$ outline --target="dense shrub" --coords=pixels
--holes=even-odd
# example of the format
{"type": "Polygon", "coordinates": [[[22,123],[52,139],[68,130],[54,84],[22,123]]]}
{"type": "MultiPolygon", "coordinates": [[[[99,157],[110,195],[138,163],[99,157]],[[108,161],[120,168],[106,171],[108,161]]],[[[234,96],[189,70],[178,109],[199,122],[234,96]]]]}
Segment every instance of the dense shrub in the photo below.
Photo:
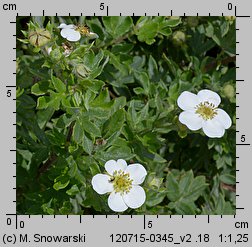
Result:
{"type": "Polygon", "coordinates": [[[146,202],[139,208],[126,210],[124,214],[235,214],[235,39],[235,19],[225,17],[17,17],[17,201],[17,214],[114,214],[107,204],[107,195],[98,195],[90,183],[94,175],[105,172],[104,165],[108,160],[125,159],[128,164],[139,163],[145,167],[147,175],[142,185],[146,194],[146,202]],[[178,107],[177,99],[184,90],[196,94],[203,89],[209,89],[219,94],[222,100],[220,107],[228,113],[232,120],[232,125],[221,138],[210,138],[201,130],[194,131],[189,129],[179,121],[179,114],[183,111],[178,107]],[[81,33],[78,41],[68,41],[58,27],[62,23],[75,25],[72,31],[81,33]]]}

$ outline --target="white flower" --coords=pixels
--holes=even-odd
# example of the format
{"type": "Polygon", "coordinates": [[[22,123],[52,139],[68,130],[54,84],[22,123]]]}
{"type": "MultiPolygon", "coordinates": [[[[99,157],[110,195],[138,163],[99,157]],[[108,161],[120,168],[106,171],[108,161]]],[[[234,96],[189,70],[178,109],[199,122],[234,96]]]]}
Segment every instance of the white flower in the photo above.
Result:
{"type": "Polygon", "coordinates": [[[69,41],[76,41],[80,40],[81,36],[80,32],[76,31],[76,28],[78,28],[74,25],[73,24],[67,25],[65,23],[61,23],[60,26],[57,27],[63,30],[61,30],[61,35],[62,37],[67,39],[69,41]]]}
{"type": "Polygon", "coordinates": [[[108,200],[108,205],[113,211],[117,212],[121,212],[125,211],[128,207],[133,209],[138,208],[145,202],[146,196],[144,189],[140,185],[144,180],[147,174],[145,168],[140,164],[132,164],[127,166],[126,160],[121,159],[116,160],[110,160],[105,163],[105,169],[108,174],[98,174],[93,177],[91,182],[94,190],[99,194],[110,193],[108,200]]]}
{"type": "Polygon", "coordinates": [[[100,37],[95,33],[91,32],[90,33],[87,27],[83,26],[76,26],[72,24],[68,25],[64,24],[66,23],[61,23],[59,27],[58,25],[58,28],[62,29],[61,32],[61,36],[69,41],[75,41],[73,42],[80,40],[82,34],[88,37],[94,39],[92,38],[96,38],[100,37]]]}
{"type": "Polygon", "coordinates": [[[185,124],[189,129],[194,130],[198,130],[202,128],[204,133],[209,137],[217,137],[219,138],[223,136],[225,132],[225,129],[228,129],[232,123],[231,119],[227,113],[223,110],[218,107],[221,101],[220,96],[216,93],[210,90],[207,89],[199,91],[197,95],[187,91],[185,91],[178,97],[177,102],[178,106],[184,111],[180,113],[179,117],[179,121],[183,124],[185,124]]]}

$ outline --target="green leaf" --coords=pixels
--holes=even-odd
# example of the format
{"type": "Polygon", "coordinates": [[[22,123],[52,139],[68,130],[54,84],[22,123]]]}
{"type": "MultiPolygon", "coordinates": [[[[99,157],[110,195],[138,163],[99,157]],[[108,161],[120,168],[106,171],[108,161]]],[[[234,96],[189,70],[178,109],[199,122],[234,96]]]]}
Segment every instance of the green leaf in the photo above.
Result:
{"type": "Polygon", "coordinates": [[[41,110],[37,112],[37,116],[38,124],[41,129],[43,129],[48,122],[51,118],[53,115],[55,111],[52,107],[49,107],[43,110],[41,110]]]}
{"type": "Polygon", "coordinates": [[[53,215],[54,213],[54,209],[50,207],[52,207],[51,203],[52,204],[53,199],[52,199],[47,203],[45,203],[41,205],[41,207],[45,215],[46,214],[53,215]]]}
{"type": "Polygon", "coordinates": [[[89,168],[92,176],[96,175],[97,174],[101,173],[101,171],[99,165],[97,163],[93,162],[94,163],[89,164],[89,168]]]}
{"type": "Polygon", "coordinates": [[[51,79],[53,84],[56,91],[60,93],[64,93],[66,90],[66,86],[60,79],[55,77],[56,76],[52,76],[51,79]]]}
{"type": "Polygon", "coordinates": [[[147,22],[138,30],[137,34],[138,40],[142,42],[146,42],[149,45],[153,44],[155,42],[155,38],[158,32],[158,28],[159,28],[158,24],[154,22],[147,22]]]}
{"type": "Polygon", "coordinates": [[[34,95],[38,95],[37,96],[46,94],[49,88],[49,82],[47,81],[41,81],[35,84],[31,87],[31,91],[34,95]]]}
{"type": "Polygon", "coordinates": [[[167,194],[167,196],[170,201],[177,201],[180,197],[180,192],[179,185],[174,176],[172,173],[169,173],[166,180],[167,194]]]}
{"type": "Polygon", "coordinates": [[[111,52],[112,50],[112,54],[117,54],[126,53],[126,54],[130,52],[134,47],[134,45],[130,43],[119,43],[121,44],[117,44],[113,46],[111,52]]]}
{"type": "Polygon", "coordinates": [[[148,73],[142,72],[134,71],[134,75],[135,77],[139,82],[143,88],[145,92],[146,95],[150,94],[149,93],[150,87],[150,83],[149,78],[147,74],[148,73]]]}
{"type": "Polygon", "coordinates": [[[79,189],[77,185],[75,183],[70,189],[66,191],[67,194],[71,196],[72,196],[76,195],[79,191],[79,189]]]}
{"type": "Polygon", "coordinates": [[[131,17],[127,16],[114,16],[110,17],[104,17],[102,18],[106,31],[110,34],[115,38],[117,38],[125,34],[132,29],[133,22],[131,17]]]}
{"type": "Polygon", "coordinates": [[[205,182],[205,177],[203,176],[198,176],[194,178],[192,170],[187,172],[181,172],[178,177],[175,177],[172,172],[169,173],[167,177],[166,185],[168,192],[167,191],[167,196],[169,200],[175,202],[174,204],[171,204],[171,207],[175,209],[178,213],[194,214],[195,206],[194,202],[196,201],[206,188],[207,184],[205,182]]]}
{"type": "Polygon", "coordinates": [[[178,201],[174,203],[170,203],[168,206],[176,210],[177,214],[184,215],[194,215],[195,213],[195,208],[196,208],[194,204],[195,203],[190,203],[182,201],[178,201]]]}
{"type": "Polygon", "coordinates": [[[83,140],[84,136],[84,131],[82,127],[82,123],[81,125],[79,118],[75,123],[73,129],[73,136],[72,134],[73,139],[77,142],[76,143],[80,144],[83,140]]]}
{"type": "Polygon", "coordinates": [[[150,78],[153,78],[158,72],[158,67],[156,62],[152,55],[150,55],[148,62],[148,74],[150,78]]]}
{"type": "Polygon", "coordinates": [[[164,26],[174,27],[178,26],[181,22],[181,18],[179,17],[170,17],[169,19],[165,19],[161,24],[162,28],[164,26]]]}
{"type": "Polygon", "coordinates": [[[146,191],[146,202],[145,202],[148,207],[153,207],[161,203],[164,199],[166,195],[166,191],[159,189],[161,190],[153,190],[151,189],[146,191]]]}
{"type": "Polygon", "coordinates": [[[109,138],[110,136],[116,132],[120,131],[122,129],[125,119],[125,111],[122,109],[120,109],[114,113],[105,123],[103,128],[104,138],[109,138]]]}
{"type": "Polygon", "coordinates": [[[106,49],[105,54],[110,57],[109,62],[111,64],[123,74],[121,75],[126,75],[128,74],[128,70],[127,66],[123,63],[121,62],[120,57],[121,56],[117,56],[111,52],[107,50],[106,49]]]}
{"type": "Polygon", "coordinates": [[[84,88],[88,89],[94,93],[96,93],[100,92],[105,83],[103,81],[99,80],[90,80],[87,79],[80,81],[80,83],[84,88]]]}
{"type": "Polygon", "coordinates": [[[55,179],[55,184],[54,182],[53,188],[58,191],[59,190],[66,188],[70,182],[69,177],[66,175],[62,175],[60,176],[55,179]]]}
{"type": "Polygon", "coordinates": [[[115,146],[110,146],[112,147],[108,148],[106,152],[102,151],[97,152],[94,157],[100,160],[100,161],[105,163],[107,161],[113,159],[115,160],[120,159],[130,160],[131,159],[135,156],[131,151],[131,149],[127,146],[123,146],[119,147],[115,146]]]}
{"type": "Polygon", "coordinates": [[[194,179],[191,183],[189,187],[188,193],[182,197],[190,201],[194,201],[198,199],[198,198],[202,193],[205,189],[207,185],[205,182],[205,177],[203,176],[199,176],[195,178],[194,179]]]}
{"type": "Polygon", "coordinates": [[[76,163],[72,156],[69,156],[67,159],[68,164],[69,168],[68,175],[72,178],[74,178],[76,176],[78,168],[76,163]]]}
{"type": "Polygon", "coordinates": [[[145,90],[144,89],[140,87],[137,87],[132,90],[138,95],[143,94],[145,94],[145,90]]]}
{"type": "Polygon", "coordinates": [[[43,109],[47,108],[50,101],[50,97],[46,96],[42,96],[38,98],[37,103],[37,108],[39,109],[43,109]]]}
{"type": "Polygon", "coordinates": [[[226,184],[230,185],[234,185],[236,184],[236,180],[235,176],[234,176],[230,174],[222,174],[220,177],[220,181],[226,184]]]}
{"type": "Polygon", "coordinates": [[[96,99],[91,102],[90,103],[91,106],[96,107],[101,107],[105,104],[103,103],[107,103],[110,102],[110,98],[108,89],[107,88],[101,92],[98,97],[94,98],[96,99]]]}
{"type": "Polygon", "coordinates": [[[168,36],[172,34],[172,31],[170,27],[164,27],[161,29],[159,29],[159,33],[160,33],[165,36],[168,36]]]}
{"type": "Polygon", "coordinates": [[[90,121],[87,117],[83,117],[80,119],[82,128],[88,133],[95,137],[101,137],[101,131],[99,127],[94,123],[90,121]]]}
{"type": "Polygon", "coordinates": [[[92,140],[89,139],[86,134],[84,134],[83,139],[82,145],[84,150],[87,154],[91,155],[93,150],[93,145],[94,147],[92,140]]]}
{"type": "Polygon", "coordinates": [[[55,93],[51,92],[51,97],[47,96],[42,96],[38,98],[37,105],[37,109],[46,109],[47,107],[51,107],[56,110],[59,110],[61,99],[62,101],[62,96],[57,93],[55,93]]]}

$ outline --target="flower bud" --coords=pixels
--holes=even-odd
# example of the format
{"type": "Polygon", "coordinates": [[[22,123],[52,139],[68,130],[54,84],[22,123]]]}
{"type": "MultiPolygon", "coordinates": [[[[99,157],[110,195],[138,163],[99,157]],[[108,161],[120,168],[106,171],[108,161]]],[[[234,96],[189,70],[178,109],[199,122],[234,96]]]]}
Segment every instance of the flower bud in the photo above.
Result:
{"type": "Polygon", "coordinates": [[[53,62],[58,62],[62,57],[62,51],[61,53],[60,49],[56,48],[57,49],[53,49],[50,53],[50,56],[53,62]]]}
{"type": "Polygon", "coordinates": [[[198,17],[193,16],[189,16],[188,18],[187,16],[187,23],[189,27],[194,27],[198,26],[198,17]]]}
{"type": "Polygon", "coordinates": [[[180,31],[177,31],[173,33],[173,41],[175,45],[181,45],[185,42],[186,36],[184,32],[180,31]]]}
{"type": "Polygon", "coordinates": [[[227,85],[223,88],[223,90],[224,94],[230,99],[234,97],[235,95],[235,91],[233,86],[229,84],[227,85]]]}
{"type": "Polygon", "coordinates": [[[31,44],[36,47],[40,47],[43,46],[48,43],[51,39],[51,35],[49,31],[44,29],[38,28],[38,29],[34,31],[30,31],[28,35],[29,40],[30,44],[31,44]]]}

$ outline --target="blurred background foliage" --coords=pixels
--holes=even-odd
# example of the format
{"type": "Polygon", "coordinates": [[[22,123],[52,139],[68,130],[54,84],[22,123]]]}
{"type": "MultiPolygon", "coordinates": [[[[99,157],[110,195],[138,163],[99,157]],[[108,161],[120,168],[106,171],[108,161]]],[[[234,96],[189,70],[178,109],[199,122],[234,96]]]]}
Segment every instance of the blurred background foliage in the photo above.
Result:
{"type": "Polygon", "coordinates": [[[95,174],[104,172],[104,163],[109,160],[123,158],[129,163],[140,162],[149,172],[143,186],[147,195],[146,203],[137,210],[128,210],[123,214],[235,214],[235,141],[236,137],[235,124],[235,55],[236,51],[235,18],[229,17],[145,17],[17,17],[17,214],[114,214],[107,206],[107,195],[100,196],[91,188],[91,179],[95,174]],[[221,107],[232,117],[233,125],[221,139],[210,139],[200,131],[192,132],[178,121],[179,109],[176,103],[178,96],[185,90],[196,93],[202,89],[209,89],[218,93],[222,99],[221,107]],[[62,22],[67,24],[84,25],[100,36],[95,41],[83,36],[79,42],[68,42],[62,38],[57,27],[62,22]],[[29,40],[29,34],[38,28],[50,35],[46,42],[29,40]]]}

